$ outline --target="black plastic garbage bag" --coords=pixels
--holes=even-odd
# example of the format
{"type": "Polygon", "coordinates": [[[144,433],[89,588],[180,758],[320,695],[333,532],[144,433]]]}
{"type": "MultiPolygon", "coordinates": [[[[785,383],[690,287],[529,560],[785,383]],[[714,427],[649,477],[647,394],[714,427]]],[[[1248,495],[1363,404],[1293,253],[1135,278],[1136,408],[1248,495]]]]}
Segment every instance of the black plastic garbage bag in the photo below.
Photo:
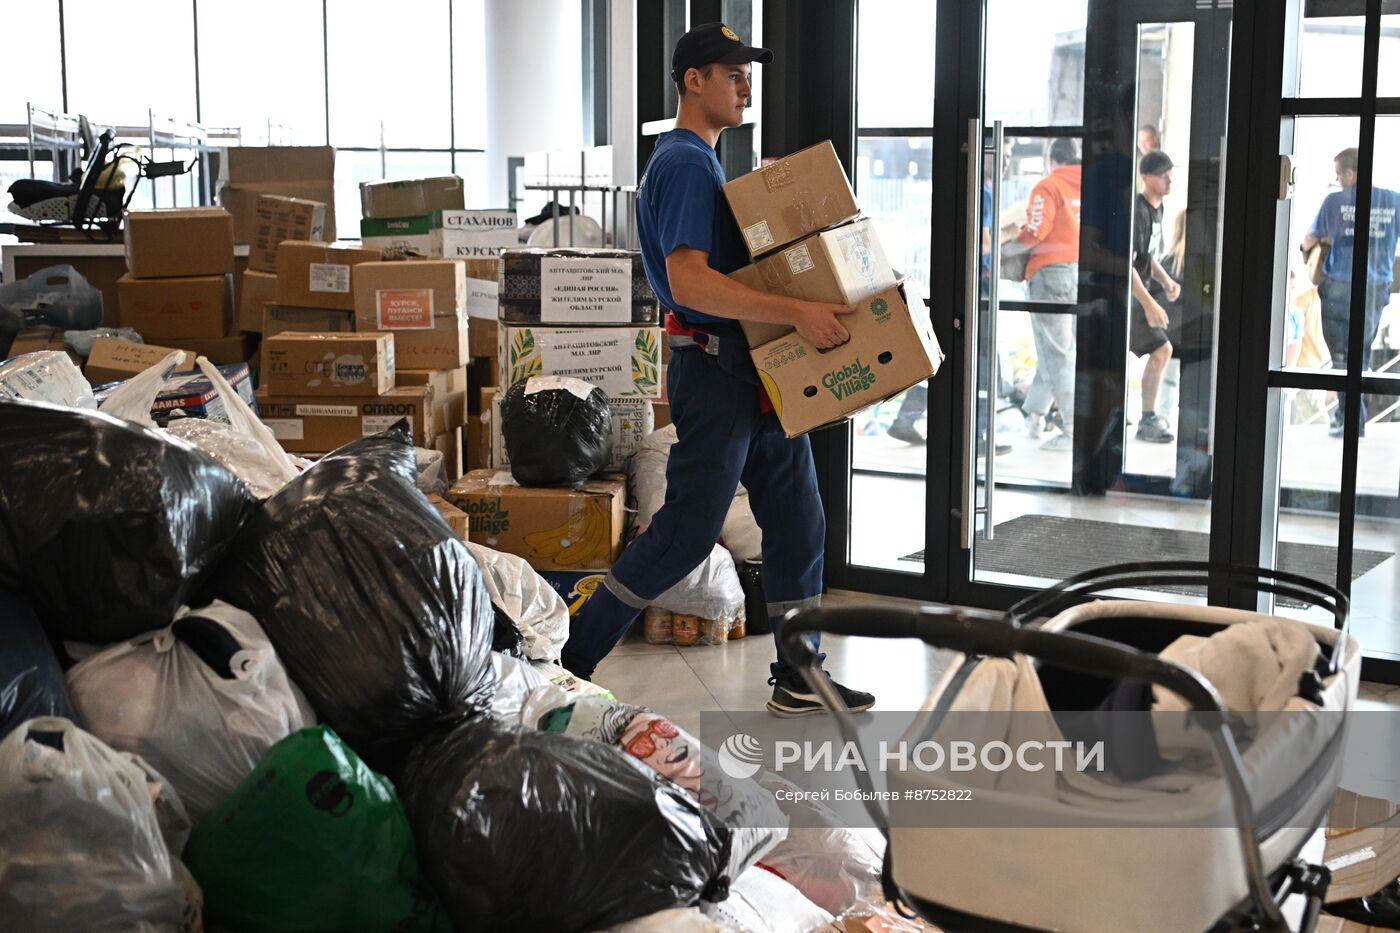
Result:
{"type": "Polygon", "coordinates": [[[523,643],[523,634],[510,615],[493,603],[493,633],[492,650],[511,655],[518,658],[524,658],[523,643]]]}
{"type": "Polygon", "coordinates": [[[726,897],[730,830],[689,794],[618,749],[595,740],[511,727],[477,718],[416,749],[399,785],[426,871],[460,930],[597,930],[661,910],[726,897]]]}
{"type": "Polygon", "coordinates": [[[254,505],[244,483],[207,454],[167,434],[100,413],[37,403],[13,401],[0,405],[0,587],[25,591],[48,632],[58,639],[107,644],[168,625],[176,610],[205,581],[254,505]]]}
{"type": "Polygon", "coordinates": [[[0,590],[0,740],[29,719],[41,717],[60,717],[72,721],[76,719],[64,675],[53,649],[27,599],[17,593],[0,590]]]}
{"type": "Polygon", "coordinates": [[[256,616],[291,676],[322,720],[375,769],[393,775],[406,752],[430,729],[488,708],[495,686],[490,656],[494,621],[493,607],[478,566],[458,536],[414,485],[415,459],[405,421],[387,431],[344,445],[263,503],[244,527],[217,578],[217,596],[256,616]]]}
{"type": "Polygon", "coordinates": [[[563,377],[533,377],[512,385],[502,400],[501,428],[512,475],[522,486],[551,486],[570,485],[583,481],[606,466],[611,456],[613,443],[611,406],[602,390],[580,380],[563,377]]]}

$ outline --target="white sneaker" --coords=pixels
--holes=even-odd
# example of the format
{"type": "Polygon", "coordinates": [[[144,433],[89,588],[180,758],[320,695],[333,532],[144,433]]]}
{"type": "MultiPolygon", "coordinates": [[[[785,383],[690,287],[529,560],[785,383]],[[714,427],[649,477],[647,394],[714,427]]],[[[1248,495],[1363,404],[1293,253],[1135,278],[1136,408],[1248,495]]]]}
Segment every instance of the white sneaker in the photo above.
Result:
{"type": "Polygon", "coordinates": [[[1067,451],[1072,450],[1073,446],[1072,436],[1062,433],[1058,433],[1040,445],[1040,449],[1055,451],[1067,451]]]}
{"type": "Polygon", "coordinates": [[[1044,429],[1044,415],[1032,413],[1025,416],[1025,433],[1030,438],[1037,438],[1041,437],[1044,429]]]}

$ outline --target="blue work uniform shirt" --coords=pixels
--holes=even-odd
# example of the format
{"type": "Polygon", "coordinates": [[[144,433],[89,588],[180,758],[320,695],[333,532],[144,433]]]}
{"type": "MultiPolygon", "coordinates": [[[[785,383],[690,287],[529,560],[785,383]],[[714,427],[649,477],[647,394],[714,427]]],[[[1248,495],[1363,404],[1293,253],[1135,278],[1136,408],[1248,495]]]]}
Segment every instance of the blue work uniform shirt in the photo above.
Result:
{"type": "MultiPolygon", "coordinates": [[[[1324,199],[1311,229],[1312,236],[1330,238],[1331,246],[1323,266],[1323,272],[1328,278],[1349,283],[1352,278],[1356,199],[1356,186],[1329,193],[1324,199]]],[[[1393,266],[1397,245],[1397,208],[1400,204],[1400,194],[1377,186],[1372,191],[1370,218],[1370,242],[1367,260],[1369,281],[1390,282],[1393,277],[1393,266]]]]}
{"type": "Polygon", "coordinates": [[[637,226],[646,276],[664,306],[678,313],[689,326],[734,322],[677,304],[671,292],[665,258],[682,245],[709,253],[708,266],[726,275],[748,263],[748,254],[721,188],[726,180],[714,149],[691,130],[677,129],[661,135],[643,173],[638,191],[637,226]]]}

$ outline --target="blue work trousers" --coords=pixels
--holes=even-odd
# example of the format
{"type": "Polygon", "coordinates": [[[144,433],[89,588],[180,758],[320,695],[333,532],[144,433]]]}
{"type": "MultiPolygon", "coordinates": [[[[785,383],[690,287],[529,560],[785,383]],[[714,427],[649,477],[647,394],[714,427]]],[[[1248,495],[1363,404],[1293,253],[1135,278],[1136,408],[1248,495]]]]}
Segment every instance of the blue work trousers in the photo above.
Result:
{"type": "MultiPolygon", "coordinates": [[[[823,588],[825,521],[808,437],[786,438],[774,412],[759,412],[760,393],[742,338],[722,337],[731,342],[722,358],[695,347],[675,349],[667,374],[668,398],[678,438],[668,458],[666,500],[647,529],[629,544],[600,589],[579,609],[563,652],[566,667],[585,678],[623,636],[642,609],[688,575],[707,558],[718,539],[739,482],[743,482],[762,535],[763,585],[770,615],[775,621],[791,609],[817,605],[823,588]]],[[[794,675],[779,645],[771,673],[780,679],[794,675]]]]}

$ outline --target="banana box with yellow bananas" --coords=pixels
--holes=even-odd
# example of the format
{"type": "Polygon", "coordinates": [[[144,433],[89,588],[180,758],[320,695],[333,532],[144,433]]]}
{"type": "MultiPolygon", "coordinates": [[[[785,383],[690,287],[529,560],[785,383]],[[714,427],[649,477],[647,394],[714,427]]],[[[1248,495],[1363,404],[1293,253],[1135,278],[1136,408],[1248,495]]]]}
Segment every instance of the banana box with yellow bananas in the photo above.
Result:
{"type": "Polygon", "coordinates": [[[535,570],[607,570],[620,554],[625,526],[626,481],[624,476],[605,475],[571,488],[540,488],[519,486],[508,471],[484,469],[465,474],[449,489],[446,499],[468,516],[470,541],[526,559],[535,570]]]}

